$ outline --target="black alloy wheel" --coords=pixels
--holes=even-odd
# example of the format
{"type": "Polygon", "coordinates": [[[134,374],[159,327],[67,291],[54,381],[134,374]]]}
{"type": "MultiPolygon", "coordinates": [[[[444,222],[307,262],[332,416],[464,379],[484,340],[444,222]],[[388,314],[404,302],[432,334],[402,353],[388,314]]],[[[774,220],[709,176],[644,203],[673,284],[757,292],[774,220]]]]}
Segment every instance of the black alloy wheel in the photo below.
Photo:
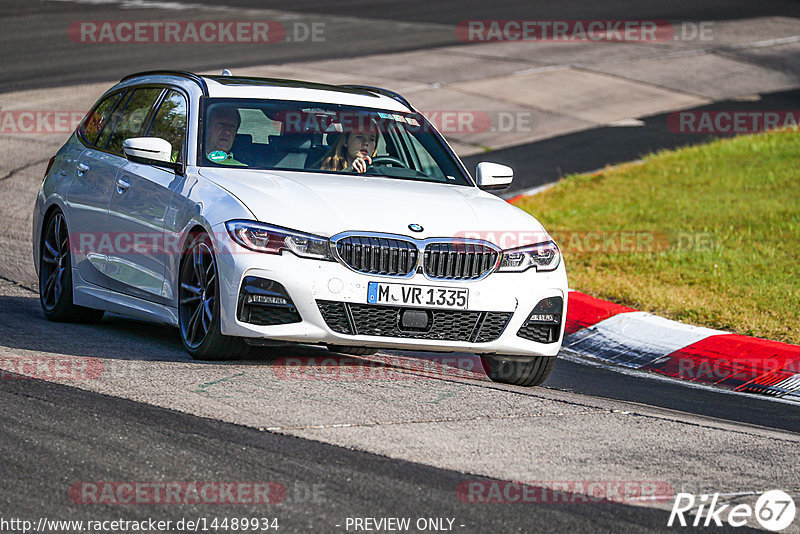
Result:
{"type": "Polygon", "coordinates": [[[212,244],[207,234],[197,233],[189,238],[190,243],[184,254],[179,274],[179,323],[181,338],[185,348],[192,358],[200,360],[229,360],[246,355],[249,349],[242,339],[222,335],[220,328],[220,314],[218,270],[212,244]]]}
{"type": "Polygon", "coordinates": [[[75,305],[73,303],[71,254],[69,234],[65,218],[62,212],[56,211],[46,220],[42,237],[40,251],[39,276],[39,289],[41,306],[46,318],[52,321],[67,322],[96,322],[102,318],[104,311],[75,305]]]}

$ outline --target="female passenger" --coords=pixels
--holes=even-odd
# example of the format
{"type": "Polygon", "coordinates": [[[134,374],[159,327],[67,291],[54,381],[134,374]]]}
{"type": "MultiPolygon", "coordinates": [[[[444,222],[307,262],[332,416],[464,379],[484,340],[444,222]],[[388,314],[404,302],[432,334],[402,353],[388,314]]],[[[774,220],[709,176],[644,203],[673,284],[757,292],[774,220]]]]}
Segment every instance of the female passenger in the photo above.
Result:
{"type": "Polygon", "coordinates": [[[369,121],[369,128],[356,129],[349,132],[342,133],[330,152],[323,158],[320,164],[320,169],[324,170],[363,173],[372,162],[372,158],[376,156],[379,128],[375,121],[369,121]]]}

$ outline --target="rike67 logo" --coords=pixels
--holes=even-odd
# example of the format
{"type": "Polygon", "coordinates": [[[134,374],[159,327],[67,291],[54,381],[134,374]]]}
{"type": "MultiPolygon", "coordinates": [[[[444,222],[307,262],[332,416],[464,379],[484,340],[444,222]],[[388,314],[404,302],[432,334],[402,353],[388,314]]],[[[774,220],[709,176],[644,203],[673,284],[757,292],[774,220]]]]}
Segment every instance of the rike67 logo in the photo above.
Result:
{"type": "Polygon", "coordinates": [[[720,494],[702,495],[699,498],[689,493],[677,493],[668,521],[666,526],[721,527],[726,524],[731,527],[741,527],[749,524],[754,527],[753,519],[763,528],[769,531],[776,532],[782,531],[791,525],[795,519],[796,509],[794,501],[790,495],[780,490],[771,490],[760,495],[754,506],[745,503],[733,505],[719,503],[720,494]]]}

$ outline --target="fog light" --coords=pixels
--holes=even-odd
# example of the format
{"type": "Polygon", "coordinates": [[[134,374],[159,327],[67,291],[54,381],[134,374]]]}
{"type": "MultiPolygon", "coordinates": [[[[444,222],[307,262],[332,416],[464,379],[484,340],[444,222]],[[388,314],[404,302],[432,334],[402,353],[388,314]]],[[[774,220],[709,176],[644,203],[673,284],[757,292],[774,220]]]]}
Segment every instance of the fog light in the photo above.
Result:
{"type": "Polygon", "coordinates": [[[563,298],[559,296],[545,298],[540,300],[517,333],[517,336],[533,341],[544,344],[557,342],[559,338],[563,311],[563,298]]]}
{"type": "Polygon", "coordinates": [[[246,276],[243,281],[239,293],[237,309],[237,317],[239,321],[262,326],[271,326],[301,322],[302,319],[286,289],[277,281],[251,276],[246,276]]]}
{"type": "Polygon", "coordinates": [[[247,295],[245,300],[247,304],[248,303],[269,304],[276,305],[287,305],[288,301],[284,298],[271,296],[261,295],[247,295]]]}
{"type": "Polygon", "coordinates": [[[532,313],[545,314],[552,313],[556,313],[560,314],[562,311],[563,303],[563,299],[560,297],[551,297],[540,300],[539,302],[535,307],[532,313]]]}

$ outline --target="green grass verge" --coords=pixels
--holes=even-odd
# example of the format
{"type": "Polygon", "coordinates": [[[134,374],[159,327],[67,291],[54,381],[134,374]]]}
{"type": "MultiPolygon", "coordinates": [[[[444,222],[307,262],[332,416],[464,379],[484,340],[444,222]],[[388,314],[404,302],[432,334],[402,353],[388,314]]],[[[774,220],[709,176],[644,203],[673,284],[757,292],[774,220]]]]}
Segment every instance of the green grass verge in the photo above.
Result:
{"type": "Polygon", "coordinates": [[[517,205],[537,217],[553,235],[563,250],[571,288],[687,323],[717,328],[747,335],[800,344],[800,134],[795,131],[765,133],[715,141],[709,144],[649,155],[642,163],[610,168],[596,174],[569,176],[545,192],[517,201],[517,205]]]}

